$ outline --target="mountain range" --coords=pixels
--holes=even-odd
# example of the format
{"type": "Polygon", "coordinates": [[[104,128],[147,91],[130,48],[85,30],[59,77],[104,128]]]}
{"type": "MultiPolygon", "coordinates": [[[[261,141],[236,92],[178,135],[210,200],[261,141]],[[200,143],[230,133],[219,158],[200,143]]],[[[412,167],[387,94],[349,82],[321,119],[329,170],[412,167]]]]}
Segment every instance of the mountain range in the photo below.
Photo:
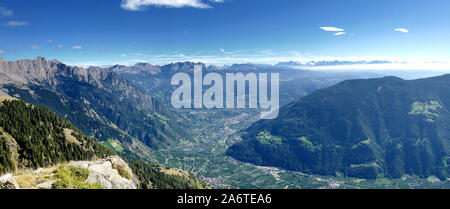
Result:
{"type": "Polygon", "coordinates": [[[284,62],[277,63],[275,66],[282,67],[290,67],[295,66],[299,67],[304,66],[333,66],[352,65],[379,64],[392,64],[392,62],[388,61],[377,60],[371,61],[341,61],[337,60],[331,61],[327,61],[323,60],[325,61],[312,61],[304,63],[292,61],[284,62]]]}
{"type": "Polygon", "coordinates": [[[352,79],[372,77],[382,77],[384,74],[365,72],[325,72],[305,70],[299,70],[268,65],[246,64],[236,64],[229,66],[220,67],[213,65],[206,66],[204,63],[184,62],[179,62],[166,65],[153,65],[146,63],[138,63],[131,66],[117,65],[107,68],[117,73],[159,100],[164,104],[169,106],[171,94],[176,87],[170,85],[171,77],[178,72],[186,73],[193,76],[193,71],[194,65],[202,65],[203,75],[212,72],[218,73],[224,77],[226,73],[235,73],[239,72],[246,73],[280,73],[280,104],[283,105],[308,94],[315,90],[326,87],[347,79],[352,79]]]}
{"type": "MultiPolygon", "coordinates": [[[[191,149],[194,153],[200,152],[212,157],[222,142],[227,149],[226,154],[240,161],[266,166],[272,166],[306,173],[371,179],[384,177],[397,178],[406,174],[427,177],[433,175],[445,180],[449,174],[449,114],[450,96],[448,98],[450,75],[416,80],[405,80],[395,77],[384,77],[381,73],[359,72],[343,72],[299,70],[277,66],[248,64],[238,64],[220,67],[201,63],[183,62],[161,65],[138,63],[132,66],[116,65],[107,68],[91,67],[86,69],[67,65],[58,61],[39,57],[33,60],[0,61],[0,95],[10,95],[33,105],[45,107],[72,123],[74,127],[126,159],[140,180],[142,188],[201,188],[206,187],[192,176],[171,177],[161,173],[157,163],[164,162],[165,157],[185,159],[176,149],[171,153],[172,147],[179,147],[184,151],[191,149]],[[170,95],[176,87],[169,84],[174,73],[183,72],[192,75],[194,65],[202,65],[203,73],[214,72],[221,74],[241,72],[246,73],[280,73],[280,116],[273,120],[257,120],[259,113],[252,109],[180,110],[171,108],[170,95]],[[156,160],[154,153],[165,153],[169,150],[168,155],[156,160]]],[[[50,162],[43,161],[33,167],[50,165],[50,162]]]]}
{"type": "Polygon", "coordinates": [[[182,138],[188,140],[190,136],[189,129],[182,127],[178,121],[184,118],[176,116],[175,113],[142,90],[135,86],[115,72],[109,69],[86,69],[68,66],[56,60],[49,61],[42,57],[32,60],[0,61],[0,74],[2,89],[5,93],[22,99],[27,102],[44,106],[71,121],[85,133],[101,141],[116,140],[128,147],[137,146],[135,139],[149,147],[156,148],[162,145],[168,145],[182,138]]]}

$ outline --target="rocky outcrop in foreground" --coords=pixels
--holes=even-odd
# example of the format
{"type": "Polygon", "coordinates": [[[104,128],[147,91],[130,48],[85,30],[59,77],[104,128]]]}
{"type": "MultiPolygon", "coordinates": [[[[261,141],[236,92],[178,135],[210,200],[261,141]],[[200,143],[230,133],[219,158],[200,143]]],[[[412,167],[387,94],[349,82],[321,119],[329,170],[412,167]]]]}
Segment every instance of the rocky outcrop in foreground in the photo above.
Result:
{"type": "Polygon", "coordinates": [[[41,168],[31,171],[22,171],[15,175],[7,174],[0,177],[0,189],[52,189],[71,188],[82,189],[86,188],[103,189],[137,189],[138,182],[137,178],[124,160],[117,156],[106,157],[108,158],[91,161],[76,161],[60,165],[47,168],[41,168]],[[79,176],[71,176],[71,173],[63,173],[76,170],[72,168],[81,169],[75,171],[78,172],[82,171],[85,175],[83,180],[80,181],[79,176]],[[76,179],[76,181],[71,179],[70,178],[76,179]]]}
{"type": "Polygon", "coordinates": [[[5,175],[0,177],[0,189],[18,189],[20,188],[17,182],[13,179],[11,174],[7,174],[5,175]]]}
{"type": "Polygon", "coordinates": [[[86,181],[91,184],[95,183],[99,183],[104,189],[137,189],[137,180],[132,171],[124,161],[120,158],[116,156],[108,157],[108,158],[95,161],[79,161],[70,163],[67,165],[87,169],[89,172],[89,176],[86,181]]]}

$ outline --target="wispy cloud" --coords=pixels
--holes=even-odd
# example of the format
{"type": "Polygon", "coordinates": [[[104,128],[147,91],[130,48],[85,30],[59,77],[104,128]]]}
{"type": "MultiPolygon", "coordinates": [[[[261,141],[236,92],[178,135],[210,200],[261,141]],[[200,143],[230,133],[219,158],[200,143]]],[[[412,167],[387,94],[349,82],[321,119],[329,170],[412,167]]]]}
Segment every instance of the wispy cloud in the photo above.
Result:
{"type": "Polygon", "coordinates": [[[345,32],[338,32],[334,33],[334,35],[338,36],[348,34],[345,32]]]}
{"type": "Polygon", "coordinates": [[[397,28],[393,30],[404,33],[408,33],[410,31],[408,29],[402,28],[397,28]]]}
{"type": "Polygon", "coordinates": [[[85,49],[81,46],[73,46],[72,49],[75,50],[82,50],[85,49]]]}
{"type": "Polygon", "coordinates": [[[53,43],[55,41],[53,40],[48,40],[48,43],[53,43]]]}
{"type": "Polygon", "coordinates": [[[446,57],[401,57],[379,56],[349,56],[339,57],[318,55],[302,52],[293,51],[289,52],[278,52],[267,49],[249,49],[235,50],[236,54],[230,55],[219,53],[217,48],[205,51],[215,52],[217,54],[206,53],[206,55],[197,52],[190,54],[178,50],[164,54],[153,54],[130,52],[119,54],[112,62],[108,61],[88,60],[77,64],[67,63],[71,65],[84,66],[111,66],[115,64],[130,65],[140,62],[155,64],[167,64],[177,62],[183,62],[187,61],[194,62],[201,62],[207,64],[226,65],[252,63],[259,64],[268,64],[273,65],[282,62],[287,62],[292,61],[304,64],[311,62],[318,62],[327,61],[331,62],[340,61],[346,61],[357,62],[364,61],[368,63],[372,61],[387,61],[386,64],[371,64],[328,66],[299,66],[298,69],[327,70],[342,70],[357,69],[361,70],[392,69],[435,69],[450,70],[450,60],[446,57]],[[273,54],[263,54],[267,52],[273,54]]]}
{"type": "Polygon", "coordinates": [[[95,49],[97,52],[106,52],[110,50],[110,48],[108,47],[99,47],[95,49]]]}
{"type": "Polygon", "coordinates": [[[225,51],[225,49],[221,48],[220,49],[220,50],[223,54],[225,51]]]}
{"type": "Polygon", "coordinates": [[[13,15],[13,11],[7,9],[3,7],[0,7],[0,15],[3,16],[11,16],[13,15]]]}
{"type": "Polygon", "coordinates": [[[32,49],[36,50],[40,49],[40,47],[36,45],[30,45],[29,48],[32,49]]]}
{"type": "Polygon", "coordinates": [[[6,26],[13,27],[20,26],[24,26],[28,25],[28,22],[24,21],[9,21],[9,22],[4,25],[6,26]]]}
{"type": "Polygon", "coordinates": [[[176,62],[192,61],[193,62],[203,62],[209,64],[225,64],[248,63],[257,63],[266,64],[271,63],[273,64],[282,61],[298,60],[298,56],[294,55],[283,56],[270,49],[247,49],[230,51],[226,50],[222,53],[217,53],[218,49],[211,50],[211,53],[203,53],[197,52],[189,54],[181,52],[180,50],[163,54],[149,54],[129,52],[120,55],[121,58],[125,58],[122,62],[122,64],[129,65],[139,62],[144,62],[156,64],[164,64],[176,62]]]}
{"type": "Polygon", "coordinates": [[[11,48],[7,49],[3,48],[4,49],[0,49],[0,55],[9,54],[16,52],[16,49],[11,48]]]}
{"type": "Polygon", "coordinates": [[[207,3],[204,2],[207,1],[217,3],[221,3],[225,1],[223,0],[122,0],[121,7],[126,10],[132,11],[136,11],[144,9],[144,8],[149,6],[162,7],[169,7],[176,8],[189,7],[201,9],[210,8],[212,7],[207,3]]]}
{"type": "Polygon", "coordinates": [[[334,27],[321,27],[319,28],[325,31],[334,32],[343,32],[344,30],[345,29],[334,27]]]}
{"type": "Polygon", "coordinates": [[[61,48],[65,47],[61,44],[60,43],[57,47],[61,49],[61,48]]]}

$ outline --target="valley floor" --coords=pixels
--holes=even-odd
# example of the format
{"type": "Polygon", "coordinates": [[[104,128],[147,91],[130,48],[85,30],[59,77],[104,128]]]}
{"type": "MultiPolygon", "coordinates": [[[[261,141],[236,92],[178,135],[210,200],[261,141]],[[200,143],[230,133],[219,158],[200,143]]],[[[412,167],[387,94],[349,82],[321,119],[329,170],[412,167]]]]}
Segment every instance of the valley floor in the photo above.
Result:
{"type": "Polygon", "coordinates": [[[238,188],[245,189],[252,188],[281,189],[320,188],[324,189],[329,188],[333,189],[350,188],[405,189],[428,188],[450,188],[450,181],[441,181],[436,177],[430,177],[425,179],[414,176],[405,175],[401,178],[395,179],[382,178],[378,179],[363,179],[329,176],[314,175],[297,172],[271,167],[264,167],[238,161],[226,155],[225,152],[229,146],[239,139],[238,131],[246,127],[256,120],[258,115],[248,112],[236,114],[232,117],[214,117],[215,113],[204,111],[198,111],[194,113],[201,118],[200,122],[193,124],[193,129],[196,135],[196,142],[184,141],[173,147],[163,150],[153,151],[153,157],[161,164],[165,166],[179,168],[190,172],[214,188],[238,188]],[[210,119],[212,118],[222,118],[220,119],[210,119]]]}

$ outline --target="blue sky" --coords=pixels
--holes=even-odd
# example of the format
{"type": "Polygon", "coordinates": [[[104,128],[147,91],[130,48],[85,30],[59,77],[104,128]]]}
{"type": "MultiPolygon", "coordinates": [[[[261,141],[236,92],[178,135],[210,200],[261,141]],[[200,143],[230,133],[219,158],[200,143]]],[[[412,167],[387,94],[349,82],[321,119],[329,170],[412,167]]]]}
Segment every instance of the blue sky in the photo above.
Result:
{"type": "Polygon", "coordinates": [[[346,60],[370,60],[377,59],[415,62],[416,61],[450,61],[450,1],[446,0],[94,0],[1,0],[0,5],[0,57],[10,60],[43,56],[49,59],[56,59],[70,64],[89,65],[133,64],[137,62],[147,62],[155,64],[163,64],[178,61],[202,61],[210,64],[253,63],[274,63],[291,60],[298,61],[339,59],[346,60]]]}

